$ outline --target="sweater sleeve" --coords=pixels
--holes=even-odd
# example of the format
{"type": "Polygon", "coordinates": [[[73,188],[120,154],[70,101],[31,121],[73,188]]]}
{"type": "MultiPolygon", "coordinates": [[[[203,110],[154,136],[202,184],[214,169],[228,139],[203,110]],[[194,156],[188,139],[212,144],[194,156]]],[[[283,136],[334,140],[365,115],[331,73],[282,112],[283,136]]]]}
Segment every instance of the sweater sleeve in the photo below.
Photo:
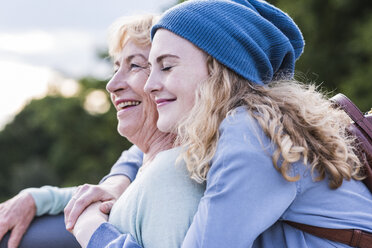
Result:
{"type": "Polygon", "coordinates": [[[111,169],[110,173],[103,178],[100,182],[101,183],[107,179],[109,177],[117,175],[122,175],[126,176],[132,181],[134,180],[138,171],[138,170],[142,164],[143,157],[143,153],[142,152],[137,146],[133,145],[129,150],[123,152],[118,160],[113,166],[111,169]]]}
{"type": "Polygon", "coordinates": [[[33,198],[35,202],[36,208],[36,216],[40,216],[46,214],[54,215],[62,212],[67,204],[71,198],[76,188],[77,187],[60,188],[52,186],[44,186],[40,188],[29,188],[22,191],[23,192],[30,193],[33,198]]]}
{"type": "Polygon", "coordinates": [[[123,234],[119,231],[112,225],[106,222],[106,223],[101,224],[93,234],[88,244],[87,248],[103,247],[108,248],[142,248],[136,242],[134,238],[129,234],[123,234]]]}
{"type": "Polygon", "coordinates": [[[212,161],[210,170],[207,176],[207,185],[205,193],[199,204],[197,212],[183,242],[182,248],[211,247],[215,248],[222,247],[251,247],[258,236],[277,221],[294,199],[296,194],[296,184],[285,180],[281,174],[274,168],[271,158],[272,146],[268,139],[254,121],[245,114],[237,113],[235,117],[223,121],[220,128],[220,135],[216,153],[212,161]]]}

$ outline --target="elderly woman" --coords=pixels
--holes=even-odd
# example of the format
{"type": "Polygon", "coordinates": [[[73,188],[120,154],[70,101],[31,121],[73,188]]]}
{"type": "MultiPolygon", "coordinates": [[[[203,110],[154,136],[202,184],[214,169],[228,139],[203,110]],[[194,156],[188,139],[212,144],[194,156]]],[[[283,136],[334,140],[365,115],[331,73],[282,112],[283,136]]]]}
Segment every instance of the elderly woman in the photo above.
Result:
{"type": "MultiPolygon", "coordinates": [[[[109,44],[109,51],[115,62],[115,74],[107,85],[107,89],[110,93],[112,101],[117,110],[118,126],[119,133],[135,144],[143,153],[143,163],[141,170],[136,179],[125,192],[114,206],[109,218],[99,210],[100,203],[92,204],[79,219],[75,226],[68,221],[67,228],[73,231],[81,245],[85,247],[90,238],[92,233],[101,223],[106,222],[100,228],[106,235],[109,231],[125,239],[127,243],[131,241],[144,247],[175,247],[180,246],[205,188],[203,184],[199,184],[190,179],[187,171],[182,161],[176,163],[176,159],[179,153],[177,148],[173,148],[175,134],[160,132],[156,127],[157,117],[156,105],[143,90],[146,81],[149,74],[148,61],[148,56],[150,49],[150,29],[156,18],[152,16],[146,16],[120,20],[112,26],[109,44]]],[[[45,198],[38,210],[38,214],[59,212],[70,198],[74,189],[61,189],[48,187],[41,190],[30,190],[37,202],[39,202],[38,197],[45,198]]],[[[134,158],[134,163],[136,164],[138,157],[125,154],[124,160],[128,161],[134,158]]],[[[71,209],[75,203],[74,198],[79,194],[75,195],[66,208],[71,209]]],[[[92,239],[90,244],[95,247],[96,240],[92,239]]],[[[134,147],[131,152],[138,153],[138,149],[134,147]]],[[[107,236],[101,242],[113,237],[107,236]]],[[[30,243],[25,245],[30,248],[30,243]]],[[[126,165],[136,167],[137,165],[126,165]]]]}
{"type": "Polygon", "coordinates": [[[157,113],[155,104],[143,90],[146,81],[149,74],[148,61],[148,55],[150,51],[150,23],[146,22],[130,30],[117,29],[119,33],[129,35],[120,40],[116,40],[111,46],[110,53],[115,58],[116,73],[107,85],[107,89],[111,95],[112,101],[116,107],[119,122],[118,127],[119,133],[126,137],[140,148],[144,153],[143,164],[135,180],[118,200],[111,211],[109,219],[100,213],[97,204],[89,207],[79,218],[74,228],[73,232],[80,244],[84,247],[88,244],[92,247],[101,247],[111,242],[114,236],[117,241],[127,245],[137,243],[143,247],[176,247],[180,246],[197,207],[199,201],[204,191],[204,186],[195,182],[189,178],[186,168],[183,162],[176,163],[176,159],[179,153],[179,148],[172,148],[175,136],[174,134],[161,132],[156,128],[157,113]],[[96,235],[91,237],[95,230],[96,235]]]}
{"type": "Polygon", "coordinates": [[[372,231],[372,195],[361,181],[361,164],[352,145],[353,139],[345,132],[350,120],[342,110],[334,109],[331,103],[312,86],[306,86],[292,79],[296,60],[302,52],[304,43],[299,29],[285,13],[262,0],[196,0],[183,3],[165,12],[158,23],[152,29],[152,47],[149,58],[151,73],[144,89],[153,96],[159,112],[158,127],[161,131],[177,133],[179,142],[183,147],[182,155],[193,178],[200,182],[207,181],[207,187],[182,247],[346,247],[351,246],[370,247],[372,231]],[[323,236],[317,237],[293,227],[293,222],[334,229],[344,229],[357,235],[347,240],[328,240],[323,236]]]}

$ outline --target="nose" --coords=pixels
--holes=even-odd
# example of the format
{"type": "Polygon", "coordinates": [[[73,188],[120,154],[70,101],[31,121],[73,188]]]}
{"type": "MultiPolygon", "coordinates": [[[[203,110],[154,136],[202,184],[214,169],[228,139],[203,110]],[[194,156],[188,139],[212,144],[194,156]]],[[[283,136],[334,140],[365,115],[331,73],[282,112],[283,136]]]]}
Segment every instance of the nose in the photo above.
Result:
{"type": "Polygon", "coordinates": [[[127,86],[126,80],[123,74],[119,71],[117,71],[107,84],[106,86],[106,90],[110,93],[112,94],[119,91],[124,90],[127,86]]]}
{"type": "Polygon", "coordinates": [[[154,70],[151,70],[151,71],[144,87],[144,91],[148,94],[154,93],[162,89],[162,85],[161,81],[158,76],[154,70]]]}

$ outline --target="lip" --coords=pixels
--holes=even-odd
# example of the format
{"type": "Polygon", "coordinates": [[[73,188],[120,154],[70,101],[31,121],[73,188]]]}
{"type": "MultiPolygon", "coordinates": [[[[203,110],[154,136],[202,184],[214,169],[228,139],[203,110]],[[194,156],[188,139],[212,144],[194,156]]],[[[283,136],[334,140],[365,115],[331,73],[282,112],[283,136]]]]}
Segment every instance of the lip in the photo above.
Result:
{"type": "Polygon", "coordinates": [[[166,99],[162,98],[164,99],[155,99],[155,102],[158,108],[164,106],[173,102],[176,101],[176,98],[170,99],[166,99]]]}
{"type": "MultiPolygon", "coordinates": [[[[138,100],[132,99],[117,99],[119,100],[115,100],[114,102],[115,108],[116,106],[117,111],[126,110],[124,109],[120,109],[118,106],[120,103],[133,101],[134,102],[143,102],[138,100]]],[[[127,107],[130,108],[132,107],[127,107]]],[[[133,107],[135,107],[134,105],[133,107]]]]}

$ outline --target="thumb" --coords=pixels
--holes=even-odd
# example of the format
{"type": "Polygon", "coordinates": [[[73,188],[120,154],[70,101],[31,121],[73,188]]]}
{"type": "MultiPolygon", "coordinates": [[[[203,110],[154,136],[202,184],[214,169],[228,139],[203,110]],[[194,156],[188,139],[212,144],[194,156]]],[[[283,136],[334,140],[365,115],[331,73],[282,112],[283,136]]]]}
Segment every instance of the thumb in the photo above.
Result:
{"type": "Polygon", "coordinates": [[[109,214],[113,206],[114,202],[114,200],[110,200],[112,201],[108,201],[102,202],[99,208],[101,212],[105,214],[109,214]]]}

